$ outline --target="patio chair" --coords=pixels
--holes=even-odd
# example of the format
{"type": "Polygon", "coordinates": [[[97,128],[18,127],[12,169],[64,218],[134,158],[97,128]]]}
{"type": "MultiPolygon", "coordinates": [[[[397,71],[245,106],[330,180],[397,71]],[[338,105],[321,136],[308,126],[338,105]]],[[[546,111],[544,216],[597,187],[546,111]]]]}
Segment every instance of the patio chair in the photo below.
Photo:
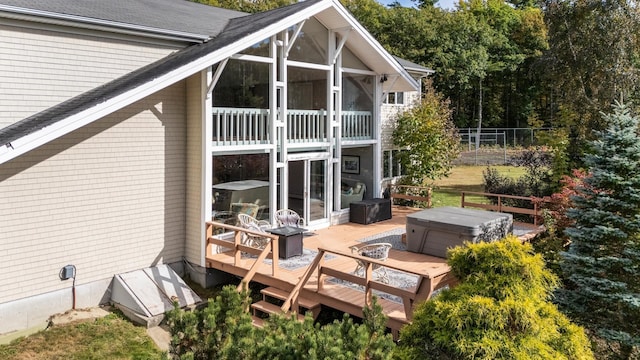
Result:
{"type": "MultiPolygon", "coordinates": [[[[237,217],[240,227],[256,232],[267,234],[266,229],[271,228],[271,224],[266,221],[262,220],[258,220],[248,214],[240,213],[237,217]]],[[[243,233],[243,244],[254,247],[262,249],[268,244],[270,240],[268,237],[246,233],[243,233]]]]}
{"type": "MultiPolygon", "coordinates": [[[[351,252],[361,256],[383,261],[387,259],[389,254],[389,250],[392,248],[392,244],[388,243],[377,243],[373,244],[350,246],[351,252]]],[[[384,266],[377,264],[373,264],[372,268],[374,275],[378,276],[377,280],[383,283],[387,284],[389,280],[388,274],[384,266]]],[[[363,260],[355,259],[357,263],[356,269],[354,271],[355,275],[365,271],[366,264],[363,260]]]]}
{"type": "Polygon", "coordinates": [[[238,225],[239,223],[240,227],[246,228],[250,225],[248,224],[253,224],[264,230],[271,228],[271,224],[268,222],[264,220],[258,220],[254,217],[250,215],[241,213],[237,215],[238,225]]]}
{"type": "Polygon", "coordinates": [[[300,217],[299,214],[292,210],[288,209],[283,209],[275,211],[275,217],[278,227],[286,226],[301,227],[305,227],[305,222],[304,218],[300,217]]]}

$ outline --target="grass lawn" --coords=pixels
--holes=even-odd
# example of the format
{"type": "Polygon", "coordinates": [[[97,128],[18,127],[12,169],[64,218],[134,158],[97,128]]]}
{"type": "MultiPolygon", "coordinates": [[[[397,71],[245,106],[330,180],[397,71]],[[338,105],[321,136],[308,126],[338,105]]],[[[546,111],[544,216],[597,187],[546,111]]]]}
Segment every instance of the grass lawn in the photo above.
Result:
{"type": "Polygon", "coordinates": [[[55,325],[47,329],[24,338],[20,338],[6,345],[0,345],[0,359],[7,360],[27,359],[31,360],[80,359],[86,360],[97,359],[162,359],[163,352],[159,350],[153,341],[147,334],[144,327],[136,326],[119,314],[113,313],[102,318],[80,321],[62,325],[55,325]]]}
{"type": "MultiPolygon", "coordinates": [[[[449,177],[443,178],[435,181],[432,196],[432,203],[434,207],[449,206],[454,206],[459,207],[461,203],[460,191],[484,192],[483,183],[483,171],[488,167],[483,165],[478,166],[457,166],[453,168],[449,177]]],[[[500,174],[514,178],[517,178],[525,174],[525,167],[503,166],[491,166],[498,170],[500,174]]],[[[481,196],[476,197],[470,196],[476,202],[482,202],[487,200],[481,196]]]]}

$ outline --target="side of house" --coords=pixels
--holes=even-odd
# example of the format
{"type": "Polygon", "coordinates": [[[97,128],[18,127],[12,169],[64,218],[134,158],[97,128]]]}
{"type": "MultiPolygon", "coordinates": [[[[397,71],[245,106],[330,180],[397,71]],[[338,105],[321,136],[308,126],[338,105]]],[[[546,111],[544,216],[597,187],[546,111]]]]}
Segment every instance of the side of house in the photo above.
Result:
{"type": "Polygon", "coordinates": [[[209,272],[204,265],[204,222],[229,209],[224,190],[243,191],[241,203],[249,203],[261,211],[255,215],[269,220],[278,208],[294,208],[308,219],[310,227],[324,227],[348,219],[348,209],[341,204],[341,180],[350,178],[368,183],[366,197],[378,197],[382,168],[382,137],[381,102],[389,93],[416,91],[419,83],[363,29],[336,0],[311,0],[261,14],[249,15],[183,1],[164,0],[134,2],[123,9],[117,1],[105,1],[96,9],[71,0],[50,1],[0,0],[0,48],[11,55],[0,59],[2,91],[0,118],[0,272],[0,333],[30,327],[45,320],[51,314],[108,302],[112,275],[166,263],[206,285],[209,272]],[[61,268],[70,264],[77,269],[73,281],[59,279],[61,268]]]}

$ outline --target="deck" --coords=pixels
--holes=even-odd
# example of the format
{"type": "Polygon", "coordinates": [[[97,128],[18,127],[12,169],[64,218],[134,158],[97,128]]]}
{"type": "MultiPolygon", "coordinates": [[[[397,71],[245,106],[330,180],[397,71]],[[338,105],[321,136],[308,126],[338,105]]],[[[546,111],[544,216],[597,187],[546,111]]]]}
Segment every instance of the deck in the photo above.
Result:
{"type": "Polygon", "coordinates": [[[361,240],[385,234],[404,232],[407,215],[423,209],[399,207],[394,206],[392,219],[368,225],[348,223],[314,231],[312,235],[304,237],[304,249],[315,255],[307,256],[309,263],[294,269],[281,266],[287,261],[278,258],[278,237],[272,236],[271,246],[261,250],[242,245],[240,240],[244,229],[216,223],[208,223],[208,234],[206,263],[207,267],[216,269],[241,277],[247,282],[253,281],[285,291],[290,294],[282,306],[283,312],[295,307],[298,298],[310,299],[324,305],[362,318],[364,305],[370,303],[372,293],[377,295],[379,303],[388,319],[387,325],[396,336],[400,328],[411,321],[414,305],[430,298],[438,289],[455,284],[456,280],[452,275],[445,259],[391,248],[387,261],[382,262],[352,254],[348,247],[361,244],[361,240]],[[399,278],[412,280],[399,284],[391,281],[387,284],[376,280],[371,267],[379,263],[399,278]],[[211,235],[213,226],[222,226],[235,233],[233,243],[211,235]],[[364,274],[353,275],[357,258],[368,264],[364,274]],[[276,261],[268,261],[272,254],[276,261]]]}

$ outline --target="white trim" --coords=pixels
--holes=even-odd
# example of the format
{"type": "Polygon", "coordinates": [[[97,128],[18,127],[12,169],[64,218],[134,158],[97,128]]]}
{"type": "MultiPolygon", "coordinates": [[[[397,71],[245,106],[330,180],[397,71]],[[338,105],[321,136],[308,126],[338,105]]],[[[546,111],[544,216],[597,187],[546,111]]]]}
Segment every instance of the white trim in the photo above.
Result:
{"type": "Polygon", "coordinates": [[[330,159],[330,153],[328,152],[305,152],[301,153],[291,153],[287,155],[287,160],[290,161],[313,160],[326,160],[330,159]]]}
{"type": "MultiPolygon", "coordinates": [[[[201,186],[200,193],[204,195],[200,198],[201,206],[201,225],[212,219],[212,209],[211,205],[213,177],[213,160],[211,155],[213,151],[212,141],[213,133],[213,122],[209,120],[212,119],[213,99],[210,91],[199,96],[204,96],[201,113],[202,115],[201,124],[203,130],[201,136],[202,145],[201,148],[201,186]]],[[[209,82],[213,83],[212,67],[210,66],[201,71],[201,91],[208,88],[209,82]]],[[[206,241],[202,241],[200,252],[200,266],[206,267],[206,241]]],[[[201,226],[200,233],[200,239],[206,239],[206,230],[204,226],[201,226]]],[[[222,61],[226,64],[227,59],[222,61]]]]}
{"type": "Polygon", "coordinates": [[[329,71],[331,67],[330,65],[320,64],[311,63],[296,61],[291,60],[287,60],[288,67],[289,66],[301,68],[312,69],[327,71],[329,71]]]}
{"type": "Polygon", "coordinates": [[[216,71],[212,78],[211,82],[208,86],[206,90],[207,96],[210,97],[210,93],[211,95],[213,89],[219,80],[220,77],[228,62],[229,58],[225,59],[219,63],[219,65],[216,69],[216,71]]]}
{"type": "Polygon", "coordinates": [[[260,56],[245,54],[235,54],[230,56],[232,57],[230,58],[238,60],[255,62],[260,63],[273,63],[273,61],[271,58],[260,56]]]}
{"type": "Polygon", "coordinates": [[[370,70],[366,70],[353,68],[343,67],[342,70],[343,73],[349,73],[363,75],[379,75],[375,72],[370,70]]]}
{"type": "Polygon", "coordinates": [[[348,38],[348,36],[351,30],[351,28],[350,28],[345,31],[346,34],[340,34],[341,36],[341,40],[336,49],[332,60],[332,64],[335,64],[339,55],[341,54],[341,51],[348,38]]]}
{"type": "Polygon", "coordinates": [[[229,146],[221,145],[215,145],[212,140],[212,155],[215,150],[215,155],[219,155],[223,153],[243,154],[244,153],[250,154],[255,153],[267,153],[273,149],[277,149],[276,145],[270,144],[244,145],[227,145],[229,146]]]}
{"type": "Polygon", "coordinates": [[[291,49],[302,29],[307,19],[304,19],[295,26],[295,28],[294,32],[289,40],[289,43],[288,43],[284,53],[284,57],[287,58],[291,49]]]}

